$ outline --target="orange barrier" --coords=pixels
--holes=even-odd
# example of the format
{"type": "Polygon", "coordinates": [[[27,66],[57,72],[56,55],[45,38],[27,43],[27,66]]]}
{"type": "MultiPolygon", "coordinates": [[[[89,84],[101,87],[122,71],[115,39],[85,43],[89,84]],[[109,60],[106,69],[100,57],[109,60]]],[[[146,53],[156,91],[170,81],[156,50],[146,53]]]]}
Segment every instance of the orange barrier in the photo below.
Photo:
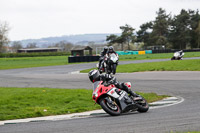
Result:
{"type": "Polygon", "coordinates": [[[141,55],[145,54],[145,51],[138,51],[138,54],[141,55]]]}

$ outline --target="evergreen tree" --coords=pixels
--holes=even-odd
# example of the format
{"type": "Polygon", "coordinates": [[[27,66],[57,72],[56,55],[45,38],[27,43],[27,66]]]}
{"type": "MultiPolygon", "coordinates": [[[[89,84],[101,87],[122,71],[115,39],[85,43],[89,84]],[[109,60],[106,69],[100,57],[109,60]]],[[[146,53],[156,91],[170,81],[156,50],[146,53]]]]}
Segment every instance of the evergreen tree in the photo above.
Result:
{"type": "Polygon", "coordinates": [[[189,10],[190,18],[190,25],[191,29],[190,33],[191,39],[190,45],[191,43],[190,47],[193,48],[197,48],[198,46],[198,42],[200,35],[198,32],[198,28],[200,20],[200,15],[198,9],[196,12],[192,10],[189,10]]]}
{"type": "Polygon", "coordinates": [[[190,16],[188,12],[186,10],[182,9],[180,14],[174,17],[171,23],[171,26],[169,39],[173,46],[173,48],[178,49],[186,49],[186,45],[190,45],[191,38],[190,33],[191,29],[190,20],[190,16]]]}
{"type": "Polygon", "coordinates": [[[150,47],[151,43],[149,40],[150,40],[150,35],[152,31],[153,23],[152,22],[148,22],[144,24],[143,23],[140,27],[140,29],[141,30],[137,31],[137,41],[135,42],[143,42],[144,44],[144,46],[148,46],[149,45],[150,47]]]}
{"type": "Polygon", "coordinates": [[[121,31],[122,29],[121,40],[125,40],[124,41],[128,46],[128,50],[130,50],[130,42],[134,43],[134,42],[136,39],[136,37],[133,32],[135,29],[130,26],[131,25],[126,24],[125,26],[120,26],[121,31]]]}
{"type": "Polygon", "coordinates": [[[168,42],[168,34],[169,24],[171,17],[170,19],[170,15],[166,14],[166,11],[164,9],[160,8],[159,9],[158,13],[157,11],[157,15],[156,19],[153,24],[153,30],[151,34],[150,35],[150,41],[154,43],[154,45],[166,46],[166,45],[168,42]]]}
{"type": "Polygon", "coordinates": [[[114,34],[110,34],[112,35],[108,35],[106,39],[107,42],[108,40],[109,45],[111,45],[118,42],[117,41],[118,36],[114,34]]]}
{"type": "Polygon", "coordinates": [[[130,42],[134,43],[134,42],[136,39],[136,37],[133,32],[135,29],[130,26],[131,25],[126,24],[125,26],[120,26],[121,31],[122,29],[122,34],[119,36],[112,34],[108,36],[107,35],[106,41],[108,41],[109,45],[111,45],[115,43],[121,44],[121,49],[123,52],[124,48],[124,44],[127,44],[128,46],[128,50],[130,50],[130,42]]]}
{"type": "Polygon", "coordinates": [[[197,47],[195,48],[200,48],[200,20],[198,23],[198,26],[195,31],[196,35],[196,41],[197,47]]]}

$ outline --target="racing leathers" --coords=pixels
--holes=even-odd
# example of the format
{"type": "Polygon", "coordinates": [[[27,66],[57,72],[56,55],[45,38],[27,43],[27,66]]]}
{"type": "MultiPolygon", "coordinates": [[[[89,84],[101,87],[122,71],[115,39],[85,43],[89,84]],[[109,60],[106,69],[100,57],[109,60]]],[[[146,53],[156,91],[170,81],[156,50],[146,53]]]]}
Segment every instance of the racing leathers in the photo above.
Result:
{"type": "Polygon", "coordinates": [[[129,94],[134,97],[138,96],[135,92],[131,91],[132,90],[128,88],[125,84],[126,83],[121,83],[115,80],[117,79],[113,76],[109,74],[102,74],[100,75],[98,80],[101,81],[103,81],[103,83],[106,82],[110,84],[114,84],[115,86],[116,87],[127,92],[129,94]]]}

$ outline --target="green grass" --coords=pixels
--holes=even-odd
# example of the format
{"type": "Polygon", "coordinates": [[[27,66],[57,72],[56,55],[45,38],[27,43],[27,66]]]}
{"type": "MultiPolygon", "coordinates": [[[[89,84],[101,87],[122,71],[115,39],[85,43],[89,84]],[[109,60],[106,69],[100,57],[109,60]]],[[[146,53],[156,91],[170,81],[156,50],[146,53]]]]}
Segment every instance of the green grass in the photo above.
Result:
{"type": "Polygon", "coordinates": [[[117,69],[117,72],[120,73],[127,73],[134,72],[151,71],[200,71],[200,61],[199,59],[196,59],[192,60],[171,61],[159,62],[145,63],[133,64],[119,65],[117,69]]]}
{"type": "Polygon", "coordinates": [[[46,56],[42,57],[25,57],[9,58],[0,58],[0,70],[3,69],[9,69],[24,68],[35,67],[48,66],[63,65],[67,65],[68,63],[68,56],[46,56]]]}
{"type": "MultiPolygon", "coordinates": [[[[0,120],[7,120],[12,119],[27,118],[44,116],[53,115],[66,114],[78,112],[82,112],[92,110],[99,109],[102,108],[98,105],[94,105],[94,101],[92,101],[92,90],[80,89],[63,89],[41,88],[17,88],[11,87],[13,88],[0,87],[0,120]]],[[[156,101],[168,96],[163,95],[159,96],[154,93],[139,93],[142,95],[146,98],[148,102],[156,101]]]]}
{"type": "Polygon", "coordinates": [[[169,132],[172,133],[200,133],[200,131],[189,131],[187,132],[169,132]]]}
{"type": "MultiPolygon", "coordinates": [[[[199,59],[195,59],[193,60],[183,60],[173,61],[157,62],[147,63],[131,64],[119,65],[117,68],[117,73],[128,73],[135,72],[152,71],[200,71],[200,61],[199,59]]],[[[88,69],[80,71],[82,73],[87,73],[91,70],[96,69],[94,68],[90,68],[92,69],[88,69]]]]}
{"type": "MultiPolygon", "coordinates": [[[[24,68],[37,67],[48,66],[63,65],[67,65],[68,63],[68,56],[46,56],[42,57],[26,57],[8,58],[0,58],[0,70],[5,69],[9,69],[24,68]]],[[[131,60],[141,60],[154,59],[158,59],[171,58],[173,55],[173,53],[165,53],[163,54],[156,54],[138,55],[121,55],[120,57],[120,61],[131,60]]],[[[200,57],[200,52],[187,52],[184,57],[200,57]]]]}
{"type": "MultiPolygon", "coordinates": [[[[170,59],[173,55],[173,53],[163,53],[159,54],[154,54],[138,55],[122,55],[119,57],[120,61],[136,60],[141,60],[156,59],[170,59]]],[[[200,57],[200,52],[185,52],[184,58],[193,57],[200,57]]]]}
{"type": "Polygon", "coordinates": [[[200,131],[193,131],[191,132],[184,132],[187,133],[200,133],[200,131]]]}
{"type": "Polygon", "coordinates": [[[186,133],[200,133],[200,131],[193,131],[191,132],[183,132],[186,133]]]}

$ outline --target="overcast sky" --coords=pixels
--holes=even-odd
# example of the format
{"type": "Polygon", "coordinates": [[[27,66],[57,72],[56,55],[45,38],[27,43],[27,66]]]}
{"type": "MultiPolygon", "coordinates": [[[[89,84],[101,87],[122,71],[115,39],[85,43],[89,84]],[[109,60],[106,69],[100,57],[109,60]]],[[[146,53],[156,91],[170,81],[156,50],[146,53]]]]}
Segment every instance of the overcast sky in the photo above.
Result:
{"type": "Polygon", "coordinates": [[[200,0],[0,0],[0,21],[7,21],[9,24],[11,29],[9,33],[10,40],[33,39],[45,37],[77,34],[94,33],[120,33],[119,27],[126,24],[130,25],[138,30],[140,25],[144,23],[155,19],[156,13],[160,7],[164,8],[167,12],[167,13],[176,14],[180,13],[181,9],[190,9],[195,10],[200,9],[200,0]]]}

